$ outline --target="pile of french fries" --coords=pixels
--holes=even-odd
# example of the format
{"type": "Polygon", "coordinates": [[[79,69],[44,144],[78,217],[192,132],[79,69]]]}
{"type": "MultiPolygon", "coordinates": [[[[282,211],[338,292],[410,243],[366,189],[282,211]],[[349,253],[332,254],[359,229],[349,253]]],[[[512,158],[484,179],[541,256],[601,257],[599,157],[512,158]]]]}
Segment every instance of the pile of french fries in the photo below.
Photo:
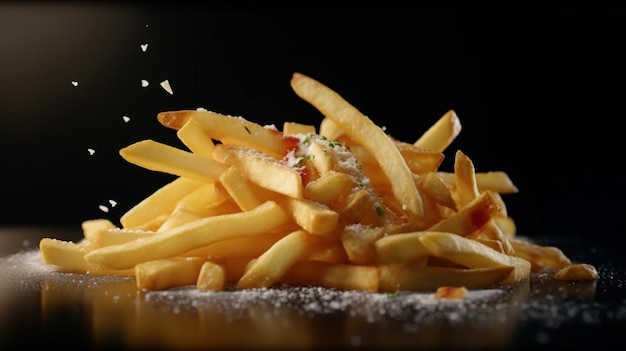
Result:
{"type": "Polygon", "coordinates": [[[296,95],[316,108],[323,116],[319,126],[284,121],[281,131],[273,125],[265,126],[244,119],[200,109],[162,112],[157,115],[158,123],[175,131],[186,150],[147,139],[121,149],[119,154],[127,161],[148,170],[176,175],[175,179],[153,192],[121,216],[119,226],[107,219],[92,219],[82,222],[83,240],[74,242],[45,237],[39,242],[43,261],[62,270],[92,274],[135,276],[138,290],[160,290],[192,284],[201,290],[267,288],[279,285],[306,285],[377,292],[434,291],[445,286],[480,289],[529,279],[530,272],[554,271],[562,279],[598,279],[594,266],[573,263],[559,248],[539,245],[516,237],[516,228],[501,195],[519,192],[506,173],[499,171],[477,172],[470,157],[459,150],[455,153],[453,172],[439,170],[448,146],[462,130],[459,118],[451,109],[412,143],[397,141],[333,90],[306,75],[294,73],[290,83],[296,95]]]}

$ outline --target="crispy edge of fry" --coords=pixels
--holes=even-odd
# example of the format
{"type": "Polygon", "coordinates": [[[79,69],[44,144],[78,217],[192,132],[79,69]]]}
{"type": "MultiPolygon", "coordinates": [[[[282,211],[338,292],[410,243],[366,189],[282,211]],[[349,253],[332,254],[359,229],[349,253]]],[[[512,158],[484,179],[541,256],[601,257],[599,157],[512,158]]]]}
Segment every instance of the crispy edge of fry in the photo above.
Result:
{"type": "Polygon", "coordinates": [[[308,102],[321,112],[326,118],[330,118],[336,123],[354,140],[365,147],[374,157],[380,165],[391,184],[393,193],[401,204],[406,215],[413,221],[418,221],[423,215],[422,200],[419,192],[413,181],[412,174],[400,152],[384,131],[370,119],[349,103],[340,95],[325,85],[307,76],[297,72],[292,75],[291,84],[293,90],[299,97],[308,102]]]}
{"type": "Polygon", "coordinates": [[[240,236],[255,235],[261,235],[286,223],[290,219],[277,202],[268,201],[250,211],[203,218],[180,226],[143,240],[137,241],[95,249],[86,254],[85,258],[88,263],[96,267],[110,269],[124,269],[133,267],[139,263],[158,259],[174,257],[185,253],[197,248],[216,242],[240,236]]]}

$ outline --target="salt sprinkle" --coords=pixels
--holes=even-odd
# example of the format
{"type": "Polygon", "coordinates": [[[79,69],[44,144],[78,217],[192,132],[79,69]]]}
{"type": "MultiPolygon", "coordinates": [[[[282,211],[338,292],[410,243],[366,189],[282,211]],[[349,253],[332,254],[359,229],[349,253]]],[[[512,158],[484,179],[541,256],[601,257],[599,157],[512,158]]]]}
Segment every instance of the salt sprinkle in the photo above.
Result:
{"type": "Polygon", "coordinates": [[[129,122],[130,121],[130,117],[126,116],[123,116],[122,118],[125,123],[129,122]]]}
{"type": "Polygon", "coordinates": [[[88,151],[90,155],[94,155],[95,154],[95,150],[91,148],[88,148],[87,151],[88,151]]]}
{"type": "Polygon", "coordinates": [[[111,206],[111,207],[115,207],[117,204],[118,203],[114,200],[110,200],[108,201],[111,206]]]}
{"type": "Polygon", "coordinates": [[[142,51],[145,52],[147,51],[148,45],[149,44],[141,44],[140,46],[142,51]]]}
{"type": "Polygon", "coordinates": [[[80,84],[76,81],[71,81],[71,84],[76,87],[77,86],[80,84]]]}
{"type": "Polygon", "coordinates": [[[165,80],[160,83],[161,87],[165,90],[171,95],[173,95],[173,91],[170,84],[168,80],[165,80]]]}
{"type": "Polygon", "coordinates": [[[107,207],[103,205],[99,205],[99,209],[104,212],[105,212],[105,213],[109,211],[108,207],[107,207]]]}
{"type": "Polygon", "coordinates": [[[146,87],[150,84],[149,83],[148,81],[144,79],[145,80],[141,80],[141,85],[142,87],[146,87]]]}

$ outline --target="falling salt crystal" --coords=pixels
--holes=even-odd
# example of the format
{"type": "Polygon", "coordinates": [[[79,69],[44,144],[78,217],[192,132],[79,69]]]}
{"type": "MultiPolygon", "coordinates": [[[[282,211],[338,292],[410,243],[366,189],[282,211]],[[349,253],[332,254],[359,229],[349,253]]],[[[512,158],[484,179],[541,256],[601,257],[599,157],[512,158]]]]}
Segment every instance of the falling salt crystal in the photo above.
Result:
{"type": "Polygon", "coordinates": [[[99,209],[104,212],[108,212],[109,211],[108,207],[107,207],[103,205],[99,205],[99,209]]]}
{"type": "Polygon", "coordinates": [[[77,86],[80,84],[76,81],[71,81],[71,84],[76,87],[77,86]]]}
{"type": "Polygon", "coordinates": [[[125,123],[129,122],[130,118],[131,117],[125,116],[122,117],[122,118],[124,122],[127,122],[125,123]]]}
{"type": "Polygon", "coordinates": [[[140,47],[141,45],[141,50],[144,52],[146,52],[148,47],[148,44],[141,44],[140,47]]]}
{"type": "Polygon", "coordinates": [[[170,84],[168,80],[165,80],[160,83],[161,87],[165,90],[171,95],[173,95],[173,91],[170,84]]]}
{"type": "Polygon", "coordinates": [[[117,204],[118,203],[114,200],[109,200],[109,204],[110,202],[111,207],[115,207],[117,204]]]}
{"type": "Polygon", "coordinates": [[[90,155],[93,155],[95,152],[95,150],[91,148],[89,148],[87,149],[90,155]]]}
{"type": "Polygon", "coordinates": [[[149,84],[150,83],[146,80],[141,80],[141,83],[142,87],[147,87],[149,84]]]}

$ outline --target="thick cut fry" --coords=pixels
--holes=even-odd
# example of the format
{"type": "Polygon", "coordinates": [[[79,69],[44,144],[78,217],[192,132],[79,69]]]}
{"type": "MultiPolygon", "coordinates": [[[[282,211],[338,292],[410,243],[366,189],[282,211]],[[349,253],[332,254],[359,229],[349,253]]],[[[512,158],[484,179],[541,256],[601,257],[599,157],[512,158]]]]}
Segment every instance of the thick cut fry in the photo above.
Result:
{"type": "Polygon", "coordinates": [[[411,172],[399,151],[392,141],[382,129],[366,116],[346,101],[338,94],[326,86],[300,73],[294,73],[291,82],[291,86],[298,96],[318,109],[323,115],[336,123],[354,140],[360,144],[370,152],[378,162],[388,178],[391,182],[394,195],[402,205],[408,217],[415,221],[420,219],[423,215],[421,197],[413,181],[411,172]]]}
{"type": "Polygon", "coordinates": [[[168,217],[157,230],[159,233],[167,231],[187,223],[204,218],[201,214],[185,207],[186,206],[178,205],[172,212],[168,217]]]}
{"type": "Polygon", "coordinates": [[[333,233],[337,227],[339,219],[339,214],[325,206],[305,199],[296,199],[287,197],[280,201],[281,205],[285,209],[287,213],[291,215],[294,221],[310,234],[317,235],[324,235],[333,233]]]}
{"type": "Polygon", "coordinates": [[[209,261],[203,263],[197,279],[196,284],[197,289],[203,291],[222,291],[226,283],[226,273],[225,268],[221,265],[217,263],[209,261]]]}
{"type": "Polygon", "coordinates": [[[286,235],[279,240],[253,262],[238,282],[237,288],[253,288],[270,287],[277,283],[289,268],[310,250],[312,246],[308,237],[310,234],[302,230],[299,230],[286,235]]]}
{"type": "Polygon", "coordinates": [[[512,272],[513,268],[508,266],[483,268],[461,268],[445,267],[425,266],[420,263],[406,264],[384,265],[380,266],[380,283],[379,290],[382,292],[409,291],[434,291],[440,287],[445,286],[463,286],[469,289],[482,289],[491,288],[503,282],[512,272]]]}
{"type": "Polygon", "coordinates": [[[308,183],[304,188],[304,198],[323,204],[329,205],[333,202],[341,198],[345,197],[348,193],[355,185],[351,177],[346,174],[346,173],[334,171],[329,171],[321,176],[317,179],[308,183]]]}
{"type": "Polygon", "coordinates": [[[237,167],[231,166],[220,175],[219,180],[221,184],[239,207],[244,211],[248,211],[259,206],[262,202],[256,195],[249,183],[241,174],[237,167]]]}
{"type": "Polygon", "coordinates": [[[357,225],[350,225],[345,227],[341,235],[341,241],[350,262],[357,264],[376,264],[378,259],[377,250],[374,243],[385,235],[385,229],[381,227],[373,227],[359,224],[357,225]]]}
{"type": "Polygon", "coordinates": [[[197,180],[180,177],[158,189],[149,196],[144,199],[121,216],[120,221],[124,228],[136,228],[154,220],[165,213],[169,213],[175,208],[177,203],[189,193],[203,185],[203,183],[197,180]]]}
{"type": "Polygon", "coordinates": [[[282,277],[281,282],[294,285],[319,286],[336,289],[359,290],[373,292],[377,292],[379,287],[379,267],[377,266],[334,263],[319,261],[297,261],[282,277]]]}
{"type": "Polygon", "coordinates": [[[308,150],[308,154],[310,158],[313,165],[321,176],[331,171],[336,170],[339,162],[338,158],[332,147],[328,143],[320,142],[318,138],[310,143],[308,150]]]}
{"type": "Polygon", "coordinates": [[[529,277],[531,266],[530,262],[522,258],[501,253],[475,240],[470,239],[451,233],[440,233],[430,233],[420,236],[419,241],[435,256],[440,257],[465,266],[469,268],[474,268],[513,267],[514,269],[502,283],[506,283],[524,280],[529,277]]]}
{"type": "Polygon", "coordinates": [[[262,235],[286,223],[289,219],[280,206],[274,202],[269,201],[250,211],[205,218],[200,219],[161,233],[152,237],[119,245],[110,246],[93,250],[85,255],[86,262],[96,267],[111,269],[124,269],[131,268],[140,263],[165,258],[171,258],[185,253],[197,248],[219,241],[241,236],[262,235]]]}
{"type": "Polygon", "coordinates": [[[189,150],[195,154],[212,159],[212,153],[215,146],[213,141],[205,132],[201,125],[195,119],[190,119],[176,132],[177,136],[189,150]]]}
{"type": "Polygon", "coordinates": [[[440,152],[444,151],[460,133],[462,128],[460,121],[454,110],[449,110],[434,124],[425,132],[420,137],[414,144],[417,148],[427,149],[440,152]]]}
{"type": "Polygon", "coordinates": [[[186,257],[184,258],[170,258],[144,262],[135,266],[135,272],[137,288],[143,290],[162,290],[174,287],[186,285],[196,284],[199,274],[206,259],[199,257],[186,257]]]}
{"type": "Polygon", "coordinates": [[[246,179],[262,188],[276,192],[283,195],[295,198],[303,198],[304,189],[301,174],[296,170],[276,160],[251,149],[221,145],[216,145],[214,157],[228,164],[235,165],[246,179]]]}
{"type": "Polygon", "coordinates": [[[271,156],[280,159],[296,146],[298,141],[297,139],[283,137],[283,135],[275,129],[269,128],[247,120],[241,117],[230,116],[208,111],[180,110],[182,111],[174,111],[162,112],[157,115],[158,121],[164,126],[177,130],[181,128],[188,120],[192,118],[200,124],[211,139],[218,140],[225,144],[244,147],[258,150],[271,156]]]}
{"type": "Polygon", "coordinates": [[[83,242],[77,243],[50,238],[44,238],[39,242],[39,247],[42,255],[42,259],[44,263],[52,265],[71,271],[100,275],[134,275],[133,269],[127,270],[101,270],[88,264],[84,258],[85,254],[92,251],[87,242],[83,242]]]}
{"type": "Polygon", "coordinates": [[[226,166],[214,160],[180,149],[148,139],[140,141],[123,148],[119,151],[120,155],[127,161],[146,169],[194,179],[205,182],[215,182],[221,173],[225,170],[226,166]]]}
{"type": "Polygon", "coordinates": [[[114,228],[112,229],[101,229],[94,233],[89,240],[90,245],[94,248],[97,248],[127,243],[139,239],[150,237],[157,234],[155,231],[145,231],[133,229],[114,228]]]}
{"type": "Polygon", "coordinates": [[[420,237],[433,232],[427,231],[422,231],[416,232],[399,233],[382,237],[374,243],[377,256],[379,262],[386,263],[406,263],[422,259],[431,254],[431,251],[424,246],[420,240],[420,237]]]}

